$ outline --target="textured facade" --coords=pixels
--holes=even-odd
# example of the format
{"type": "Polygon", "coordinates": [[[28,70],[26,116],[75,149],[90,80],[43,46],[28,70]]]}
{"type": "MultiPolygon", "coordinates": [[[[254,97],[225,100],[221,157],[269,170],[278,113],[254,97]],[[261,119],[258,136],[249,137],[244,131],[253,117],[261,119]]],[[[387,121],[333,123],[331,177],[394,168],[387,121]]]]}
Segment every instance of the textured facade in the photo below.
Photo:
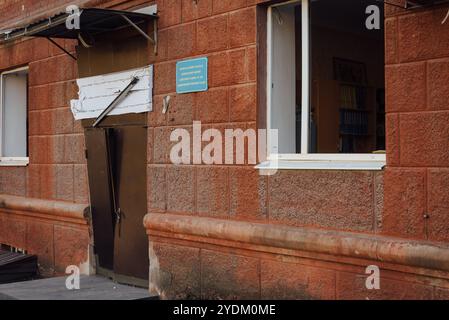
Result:
{"type": "MultiPolygon", "coordinates": [[[[260,82],[264,80],[258,61],[261,57],[260,5],[271,1],[243,0],[164,0],[152,1],[84,1],[87,6],[127,9],[146,4],[157,3],[159,17],[159,55],[148,52],[149,63],[154,64],[154,110],[148,114],[148,214],[142,224],[149,234],[150,268],[150,289],[165,298],[183,298],[402,299],[449,299],[449,92],[449,22],[441,24],[449,6],[413,10],[404,10],[385,5],[386,113],[387,165],[383,171],[283,170],[273,176],[260,176],[253,165],[173,165],[170,161],[170,133],[177,128],[192,130],[192,122],[199,119],[206,128],[256,128],[260,126],[260,82]],[[175,68],[177,60],[204,56],[209,57],[209,91],[176,96],[175,68]],[[375,264],[381,268],[381,290],[366,290],[365,267],[375,264]],[[162,114],[163,97],[171,94],[172,100],[168,113],[162,114]]],[[[29,65],[29,165],[25,167],[0,167],[0,242],[38,254],[42,269],[51,274],[62,272],[68,264],[90,265],[89,247],[93,245],[83,207],[90,205],[83,131],[80,123],[73,121],[68,101],[76,97],[76,63],[46,40],[26,39],[0,46],[0,71],[29,65]]],[[[0,1],[0,28],[35,17],[51,15],[57,7],[64,8],[70,1],[0,1]]],[[[61,41],[68,51],[75,53],[75,42],[61,41]]]]}

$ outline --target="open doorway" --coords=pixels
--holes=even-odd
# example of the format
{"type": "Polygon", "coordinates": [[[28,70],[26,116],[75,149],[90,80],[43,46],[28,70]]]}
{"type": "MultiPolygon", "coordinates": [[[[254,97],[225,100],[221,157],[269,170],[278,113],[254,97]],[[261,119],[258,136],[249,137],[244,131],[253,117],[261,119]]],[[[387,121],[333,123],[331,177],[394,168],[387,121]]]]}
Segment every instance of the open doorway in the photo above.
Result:
{"type": "MultiPolygon", "coordinates": [[[[142,222],[147,211],[147,113],[129,113],[118,115],[108,115],[98,126],[94,127],[95,118],[82,120],[85,132],[93,233],[97,273],[107,276],[119,282],[148,288],[149,266],[148,239],[142,222]]],[[[114,34],[112,38],[99,38],[93,47],[77,46],[78,68],[80,78],[103,79],[111,74],[127,75],[131,70],[148,66],[148,42],[140,35],[133,31],[123,30],[114,34]]],[[[113,85],[105,80],[104,86],[110,89],[113,85]]],[[[109,104],[102,103],[101,110],[105,109],[109,104]]],[[[118,90],[124,90],[125,86],[117,86],[118,90]]]]}
{"type": "Polygon", "coordinates": [[[91,128],[91,121],[85,121],[85,131],[92,213],[95,252],[97,259],[97,272],[120,282],[144,287],[148,287],[149,260],[148,255],[148,241],[146,233],[142,226],[144,217],[147,211],[146,188],[146,170],[147,130],[145,126],[145,116],[135,115],[122,115],[107,119],[100,128],[91,128]]]}

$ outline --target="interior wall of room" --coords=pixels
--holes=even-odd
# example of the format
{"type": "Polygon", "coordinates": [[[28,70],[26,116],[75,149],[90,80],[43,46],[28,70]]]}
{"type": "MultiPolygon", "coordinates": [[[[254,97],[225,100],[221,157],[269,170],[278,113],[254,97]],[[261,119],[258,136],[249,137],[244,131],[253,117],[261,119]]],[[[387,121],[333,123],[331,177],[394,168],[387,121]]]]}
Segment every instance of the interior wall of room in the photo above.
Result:
{"type": "Polygon", "coordinates": [[[318,152],[329,153],[338,153],[339,137],[339,122],[340,94],[339,81],[335,80],[333,58],[342,58],[366,64],[367,81],[367,108],[369,112],[369,132],[370,136],[366,138],[366,152],[371,152],[375,150],[376,142],[376,89],[385,87],[384,74],[383,39],[371,38],[354,33],[318,26],[312,26],[312,88],[312,107],[316,110],[315,114],[318,130],[318,152]]]}

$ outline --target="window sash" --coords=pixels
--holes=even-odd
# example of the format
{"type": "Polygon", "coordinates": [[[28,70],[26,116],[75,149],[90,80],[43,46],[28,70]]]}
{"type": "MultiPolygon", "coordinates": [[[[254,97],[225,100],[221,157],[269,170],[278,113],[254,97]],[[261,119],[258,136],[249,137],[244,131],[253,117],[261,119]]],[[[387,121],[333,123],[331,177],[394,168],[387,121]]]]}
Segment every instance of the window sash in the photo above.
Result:
{"type": "MultiPolygon", "coordinates": [[[[0,73],[0,166],[6,165],[7,163],[12,164],[20,164],[24,163],[28,164],[28,157],[5,157],[3,154],[4,129],[3,125],[4,113],[4,101],[5,97],[4,88],[4,76],[10,74],[26,70],[28,72],[29,69],[27,65],[26,67],[22,67],[0,73]]],[[[28,111],[28,105],[27,107],[27,113],[28,111]]],[[[28,137],[28,132],[27,135],[28,137]]]]}
{"type": "Polygon", "coordinates": [[[375,153],[360,154],[340,153],[336,154],[314,153],[309,153],[309,146],[310,89],[311,80],[310,69],[310,0],[291,0],[268,7],[267,16],[267,107],[267,141],[268,159],[302,161],[351,161],[386,162],[386,154],[373,154],[375,153]],[[302,42],[301,46],[302,54],[302,59],[301,63],[302,67],[301,110],[301,152],[292,154],[282,154],[272,153],[273,145],[270,135],[271,124],[273,79],[272,75],[273,61],[273,8],[296,3],[301,3],[301,26],[302,42]]]}

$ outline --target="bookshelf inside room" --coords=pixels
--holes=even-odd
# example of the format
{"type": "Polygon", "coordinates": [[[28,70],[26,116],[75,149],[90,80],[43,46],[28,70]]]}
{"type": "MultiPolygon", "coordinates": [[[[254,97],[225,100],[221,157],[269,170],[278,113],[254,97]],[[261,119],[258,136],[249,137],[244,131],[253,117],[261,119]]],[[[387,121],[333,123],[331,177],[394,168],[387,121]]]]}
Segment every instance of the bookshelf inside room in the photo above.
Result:
{"type": "Polygon", "coordinates": [[[371,88],[363,85],[355,84],[339,83],[340,98],[339,119],[339,132],[340,138],[339,153],[361,153],[372,152],[381,153],[385,152],[385,89],[371,88]]]}
{"type": "Polygon", "coordinates": [[[363,152],[362,147],[371,144],[370,141],[373,140],[373,129],[375,126],[370,125],[372,121],[372,115],[374,114],[368,99],[368,88],[362,85],[344,84],[340,84],[340,110],[339,108],[340,122],[339,131],[340,139],[339,152],[344,153],[358,153],[363,152]]]}
{"type": "MultiPolygon", "coordinates": [[[[384,46],[384,35],[382,31],[367,30],[363,24],[354,23],[348,24],[346,16],[341,16],[337,19],[330,19],[317,11],[311,20],[311,50],[309,93],[309,108],[308,131],[309,135],[308,152],[320,154],[363,154],[382,153],[385,149],[385,109],[384,105],[385,69],[385,64],[383,51],[378,49],[384,46]]],[[[301,152],[302,130],[306,120],[302,114],[303,92],[301,41],[295,41],[295,60],[296,72],[293,76],[296,80],[295,91],[296,123],[290,119],[295,116],[291,110],[290,117],[284,116],[286,125],[282,124],[278,127],[295,133],[296,146],[290,147],[289,154],[294,148],[297,154],[301,152]]],[[[296,34],[301,35],[300,12],[296,12],[296,34]]],[[[282,131],[279,136],[282,141],[282,131]]],[[[316,1],[316,6],[321,1],[316,1]]]]}

